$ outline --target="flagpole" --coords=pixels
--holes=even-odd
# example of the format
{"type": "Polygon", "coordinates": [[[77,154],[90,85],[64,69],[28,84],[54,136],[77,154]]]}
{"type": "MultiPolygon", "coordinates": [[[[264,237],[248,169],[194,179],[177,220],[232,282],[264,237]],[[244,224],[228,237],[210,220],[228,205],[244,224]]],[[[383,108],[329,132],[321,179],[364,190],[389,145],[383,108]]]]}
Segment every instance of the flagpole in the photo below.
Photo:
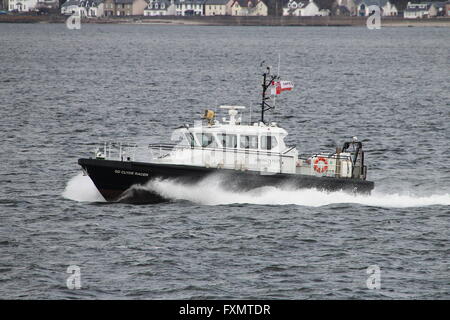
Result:
{"type": "Polygon", "coordinates": [[[280,52],[278,52],[278,63],[277,76],[279,76],[280,72],[280,52]]]}

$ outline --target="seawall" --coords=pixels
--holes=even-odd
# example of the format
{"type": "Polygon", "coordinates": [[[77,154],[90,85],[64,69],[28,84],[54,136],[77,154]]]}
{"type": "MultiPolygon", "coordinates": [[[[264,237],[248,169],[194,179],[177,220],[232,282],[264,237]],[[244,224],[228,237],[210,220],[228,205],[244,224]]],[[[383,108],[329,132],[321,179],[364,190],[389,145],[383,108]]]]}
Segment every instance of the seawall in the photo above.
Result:
{"type": "MultiPolygon", "coordinates": [[[[155,24],[178,25],[194,25],[217,26],[366,26],[367,17],[332,16],[324,17],[294,17],[290,16],[286,17],[264,16],[255,17],[243,16],[196,16],[192,17],[162,16],[154,17],[133,16],[129,17],[116,17],[86,18],[82,19],[82,23],[96,23],[100,24],[104,23],[123,24],[155,24]]],[[[392,27],[396,26],[411,27],[450,27],[450,17],[429,18],[419,19],[404,19],[400,17],[382,17],[380,25],[392,27]]],[[[0,15],[0,23],[64,23],[68,17],[61,15],[0,15]]]]}

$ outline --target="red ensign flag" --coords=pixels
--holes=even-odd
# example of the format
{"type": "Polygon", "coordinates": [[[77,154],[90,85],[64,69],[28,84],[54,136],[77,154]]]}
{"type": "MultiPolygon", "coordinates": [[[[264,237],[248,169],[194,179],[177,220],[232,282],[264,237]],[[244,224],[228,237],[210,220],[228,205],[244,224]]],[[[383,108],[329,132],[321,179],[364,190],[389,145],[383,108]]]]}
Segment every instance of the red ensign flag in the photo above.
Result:
{"type": "Polygon", "coordinates": [[[277,82],[273,82],[274,88],[272,88],[271,93],[274,95],[279,95],[281,92],[286,91],[291,91],[294,86],[292,82],[290,81],[275,81],[277,82]]]}

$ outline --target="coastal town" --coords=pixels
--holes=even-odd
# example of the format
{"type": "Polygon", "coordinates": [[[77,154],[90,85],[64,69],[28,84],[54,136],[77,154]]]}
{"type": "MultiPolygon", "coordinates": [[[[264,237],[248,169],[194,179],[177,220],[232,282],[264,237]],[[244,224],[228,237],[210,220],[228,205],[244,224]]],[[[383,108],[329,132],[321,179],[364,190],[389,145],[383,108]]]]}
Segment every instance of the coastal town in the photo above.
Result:
{"type": "Polygon", "coordinates": [[[58,14],[68,16],[76,15],[82,18],[131,17],[135,16],[148,17],[231,16],[247,17],[258,16],[322,17],[331,16],[364,17],[372,14],[370,7],[374,5],[379,6],[381,17],[402,17],[406,19],[422,19],[450,17],[450,1],[444,2],[418,2],[410,1],[406,3],[393,0],[291,0],[280,1],[260,0],[61,0],[0,0],[0,10],[1,15],[28,14],[36,13],[41,14],[58,14]]]}

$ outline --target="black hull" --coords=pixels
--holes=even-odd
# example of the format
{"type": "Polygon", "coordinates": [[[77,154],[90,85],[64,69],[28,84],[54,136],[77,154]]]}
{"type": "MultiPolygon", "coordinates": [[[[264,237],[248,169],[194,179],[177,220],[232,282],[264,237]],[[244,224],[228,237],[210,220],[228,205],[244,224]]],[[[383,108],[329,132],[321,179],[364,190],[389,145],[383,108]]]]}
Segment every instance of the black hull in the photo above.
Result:
{"type": "Polygon", "coordinates": [[[167,200],[152,192],[130,187],[134,185],[143,185],[153,179],[171,179],[189,184],[193,184],[212,174],[219,174],[224,184],[234,190],[249,190],[264,186],[272,186],[289,185],[296,188],[313,188],[330,191],[345,190],[358,193],[369,193],[374,187],[374,183],[366,180],[322,177],[292,174],[263,174],[253,171],[245,171],[178,165],[157,164],[138,162],[129,162],[94,159],[79,159],[78,162],[90,177],[103,197],[108,201],[116,201],[136,203],[155,203],[162,202],[167,200]]]}

